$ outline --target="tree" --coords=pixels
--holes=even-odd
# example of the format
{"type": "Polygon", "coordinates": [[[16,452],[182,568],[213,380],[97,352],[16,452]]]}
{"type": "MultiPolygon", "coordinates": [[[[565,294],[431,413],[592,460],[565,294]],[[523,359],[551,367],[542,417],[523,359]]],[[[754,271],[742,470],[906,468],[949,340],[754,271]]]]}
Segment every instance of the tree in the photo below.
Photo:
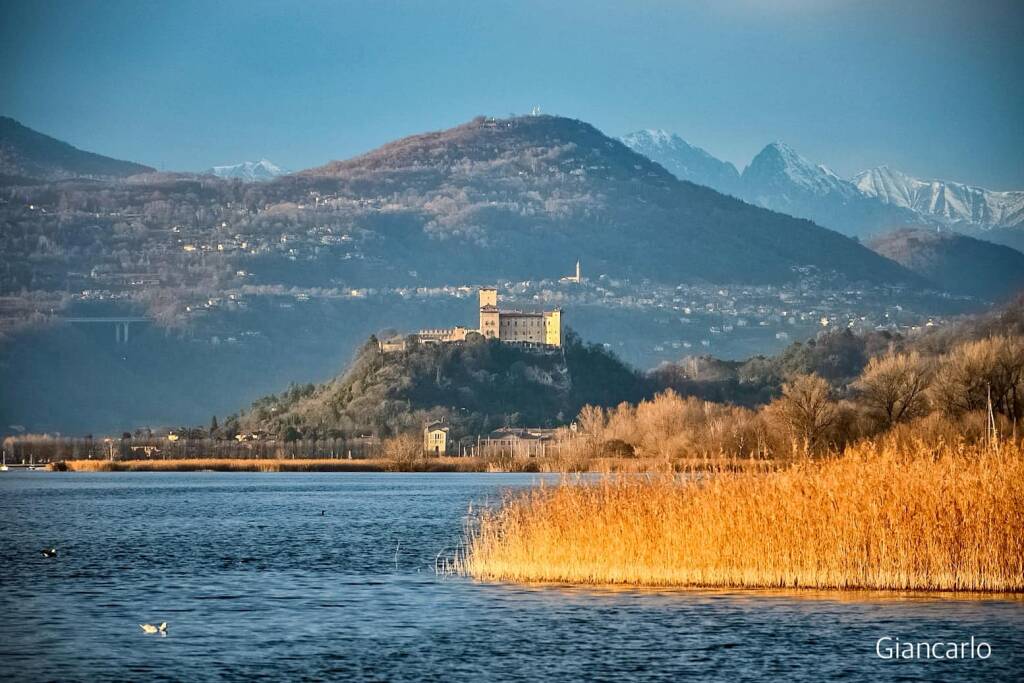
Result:
{"type": "Polygon", "coordinates": [[[933,375],[933,365],[915,352],[907,354],[890,353],[872,358],[853,387],[859,392],[860,401],[874,420],[882,427],[887,429],[897,424],[924,415],[928,407],[927,390],[931,383],[933,375]]]}
{"type": "Polygon", "coordinates": [[[813,374],[798,376],[783,385],[782,396],[773,401],[767,409],[770,415],[788,431],[794,444],[794,450],[801,449],[804,454],[809,454],[817,450],[825,440],[831,427],[835,424],[839,416],[837,406],[832,398],[830,385],[819,376],[813,374]]]}
{"type": "Polygon", "coordinates": [[[986,409],[990,397],[995,411],[1014,419],[1021,418],[1024,399],[1024,340],[1020,337],[998,336],[959,345],[941,359],[933,386],[932,398],[938,408],[952,418],[967,412],[986,409]]]}
{"type": "Polygon", "coordinates": [[[217,432],[219,427],[216,415],[214,415],[211,419],[209,431],[211,438],[217,432]]]}

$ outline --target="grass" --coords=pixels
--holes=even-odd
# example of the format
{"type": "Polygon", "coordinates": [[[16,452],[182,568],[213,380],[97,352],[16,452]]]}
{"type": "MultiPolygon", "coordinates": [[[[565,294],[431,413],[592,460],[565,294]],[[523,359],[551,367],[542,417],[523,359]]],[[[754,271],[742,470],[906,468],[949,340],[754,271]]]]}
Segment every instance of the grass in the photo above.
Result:
{"type": "MultiPolygon", "coordinates": [[[[222,472],[377,472],[394,471],[399,468],[394,461],[382,459],[239,459],[196,458],[192,459],[160,460],[76,460],[66,461],[55,466],[51,464],[51,469],[80,472],[176,472],[212,470],[222,472]]],[[[476,460],[463,458],[436,458],[411,464],[406,471],[443,472],[471,472],[486,470],[486,465],[476,460]]]]}
{"type": "Polygon", "coordinates": [[[466,552],[459,562],[461,572],[483,580],[665,586],[1024,592],[1024,456],[1019,446],[1004,446],[998,454],[980,446],[910,447],[889,443],[865,443],[848,449],[842,456],[799,462],[773,472],[725,471],[716,474],[627,476],[608,474],[596,485],[571,480],[512,496],[495,510],[484,511],[468,535],[466,552]]]}

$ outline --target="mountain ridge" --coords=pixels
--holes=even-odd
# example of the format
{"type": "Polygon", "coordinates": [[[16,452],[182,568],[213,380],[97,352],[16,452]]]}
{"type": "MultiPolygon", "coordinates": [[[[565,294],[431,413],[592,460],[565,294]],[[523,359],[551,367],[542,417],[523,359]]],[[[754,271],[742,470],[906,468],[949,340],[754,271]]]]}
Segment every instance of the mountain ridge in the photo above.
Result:
{"type": "Polygon", "coordinates": [[[214,166],[208,169],[203,173],[226,179],[237,179],[247,182],[264,182],[291,172],[277,165],[264,157],[257,161],[245,161],[233,164],[214,166]]]}
{"type": "MultiPolygon", "coordinates": [[[[826,166],[808,161],[786,143],[774,142],[765,146],[739,175],[734,195],[762,207],[809,219],[848,235],[863,237],[886,232],[900,226],[919,226],[948,227],[970,235],[1020,248],[1024,243],[1024,235],[1016,235],[1013,231],[1024,228],[1024,191],[999,192],[951,181],[918,179],[884,165],[855,174],[851,179],[842,178],[826,166]]],[[[725,163],[673,133],[658,131],[657,141],[673,140],[674,144],[654,144],[639,131],[621,138],[671,171],[684,162],[676,161],[677,149],[699,149],[714,161],[706,162],[707,167],[714,168],[714,162],[725,163]]],[[[684,179],[714,188],[722,182],[715,173],[696,173],[697,166],[689,166],[684,179]]]]}
{"type": "Polygon", "coordinates": [[[138,163],[115,159],[79,149],[67,143],[34,130],[9,117],[0,116],[0,176],[5,176],[18,182],[27,182],[33,179],[49,181],[77,178],[96,178],[100,179],[121,178],[142,173],[153,173],[155,169],[138,163]]]}
{"type": "Polygon", "coordinates": [[[934,217],[951,225],[964,224],[985,230],[996,228],[1013,228],[1024,226],[1024,191],[994,191],[979,187],[945,180],[923,180],[884,165],[855,174],[852,181],[861,192],[869,196],[873,196],[888,204],[910,209],[920,214],[934,217]]]}

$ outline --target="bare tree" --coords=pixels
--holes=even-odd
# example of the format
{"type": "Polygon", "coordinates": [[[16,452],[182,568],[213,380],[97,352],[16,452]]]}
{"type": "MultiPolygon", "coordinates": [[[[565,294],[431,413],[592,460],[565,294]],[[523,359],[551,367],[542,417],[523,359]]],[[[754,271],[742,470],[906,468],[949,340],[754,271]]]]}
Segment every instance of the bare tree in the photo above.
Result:
{"type": "Polygon", "coordinates": [[[932,364],[915,352],[907,354],[888,353],[871,359],[854,386],[858,391],[861,403],[881,427],[890,428],[896,424],[918,417],[926,413],[928,408],[927,390],[931,384],[933,373],[932,364]]]}
{"type": "Polygon", "coordinates": [[[936,406],[948,416],[955,417],[967,412],[986,409],[990,397],[995,411],[1014,419],[1021,417],[1024,398],[1024,341],[1019,337],[998,336],[960,345],[941,359],[931,394],[936,406]]]}
{"type": "Polygon", "coordinates": [[[768,407],[769,414],[788,431],[793,441],[795,451],[799,450],[806,454],[814,453],[825,441],[832,426],[837,422],[839,415],[838,408],[832,397],[831,387],[825,380],[815,374],[798,376],[783,385],[782,396],[772,402],[768,407]]]}

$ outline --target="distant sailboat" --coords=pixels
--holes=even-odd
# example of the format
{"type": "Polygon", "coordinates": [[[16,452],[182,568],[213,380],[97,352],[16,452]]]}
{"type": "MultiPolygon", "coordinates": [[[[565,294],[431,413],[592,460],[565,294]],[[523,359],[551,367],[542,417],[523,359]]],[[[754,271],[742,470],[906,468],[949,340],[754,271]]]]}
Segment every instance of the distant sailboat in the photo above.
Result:
{"type": "Polygon", "coordinates": [[[6,464],[6,451],[3,451],[2,456],[2,464],[0,464],[0,471],[4,471],[5,472],[9,470],[8,466],[6,464]]]}

